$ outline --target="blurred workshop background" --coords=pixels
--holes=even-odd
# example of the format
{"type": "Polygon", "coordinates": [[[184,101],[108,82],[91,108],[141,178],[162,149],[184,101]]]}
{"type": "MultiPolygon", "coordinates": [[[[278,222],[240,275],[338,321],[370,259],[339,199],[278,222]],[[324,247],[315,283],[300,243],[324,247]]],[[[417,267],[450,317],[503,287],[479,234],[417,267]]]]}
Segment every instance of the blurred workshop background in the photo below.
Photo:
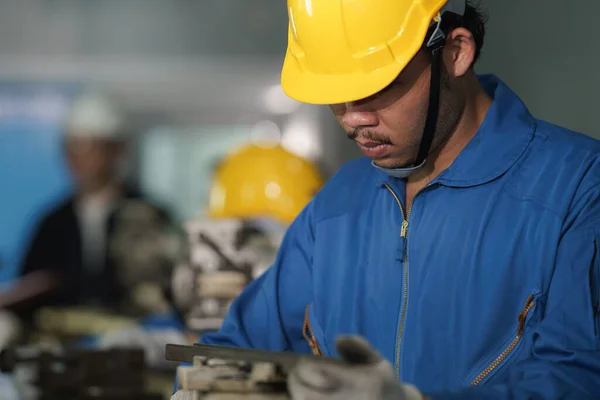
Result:
{"type": "MultiPolygon", "coordinates": [[[[269,267],[285,228],[316,191],[345,162],[358,156],[358,151],[339,128],[327,108],[300,104],[284,96],[278,82],[288,36],[285,0],[0,0],[0,311],[0,347],[4,348],[0,392],[12,399],[35,399],[40,390],[64,399],[93,387],[109,398],[141,390],[166,399],[172,388],[173,365],[163,360],[164,343],[192,343],[206,330],[217,329],[230,301],[249,282],[269,267]],[[69,367],[88,372],[76,376],[69,367]],[[35,365],[21,373],[21,365],[35,365]],[[53,364],[68,361],[58,370],[53,364]]],[[[521,96],[538,117],[600,138],[596,117],[600,84],[600,54],[594,50],[595,26],[590,16],[600,14],[600,3],[589,0],[567,9],[560,0],[485,0],[483,6],[490,16],[486,41],[478,72],[499,74],[521,96]]]]}

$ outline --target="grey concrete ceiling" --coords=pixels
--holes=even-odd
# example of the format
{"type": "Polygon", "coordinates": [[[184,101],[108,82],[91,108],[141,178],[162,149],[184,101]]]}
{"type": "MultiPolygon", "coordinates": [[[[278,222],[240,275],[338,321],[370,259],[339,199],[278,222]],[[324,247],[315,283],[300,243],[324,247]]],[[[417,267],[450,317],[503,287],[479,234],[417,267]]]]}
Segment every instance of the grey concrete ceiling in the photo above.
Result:
{"type": "Polygon", "coordinates": [[[0,54],[147,55],[157,56],[194,55],[265,55],[280,54],[285,48],[287,29],[286,0],[100,0],[0,0],[0,54]]]}

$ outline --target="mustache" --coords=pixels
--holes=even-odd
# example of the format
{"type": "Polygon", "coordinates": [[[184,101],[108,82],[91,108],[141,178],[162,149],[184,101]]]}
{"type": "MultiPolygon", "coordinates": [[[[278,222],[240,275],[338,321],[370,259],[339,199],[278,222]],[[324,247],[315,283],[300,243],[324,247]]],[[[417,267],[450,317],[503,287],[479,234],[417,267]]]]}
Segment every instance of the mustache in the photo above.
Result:
{"type": "Polygon", "coordinates": [[[359,137],[365,139],[369,141],[378,142],[382,144],[386,144],[391,145],[393,144],[390,137],[386,135],[380,134],[376,132],[369,129],[361,128],[360,127],[355,129],[351,132],[347,132],[347,136],[349,140],[356,141],[359,137]]]}

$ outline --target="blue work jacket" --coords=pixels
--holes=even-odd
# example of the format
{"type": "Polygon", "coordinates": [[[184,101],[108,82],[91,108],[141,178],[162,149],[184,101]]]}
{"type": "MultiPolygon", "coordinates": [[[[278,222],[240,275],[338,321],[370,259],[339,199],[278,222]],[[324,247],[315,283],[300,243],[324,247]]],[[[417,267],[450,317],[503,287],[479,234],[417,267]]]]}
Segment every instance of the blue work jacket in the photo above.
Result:
{"type": "Polygon", "coordinates": [[[405,181],[388,176],[372,166],[368,159],[359,159],[343,166],[290,226],[275,263],[262,277],[251,284],[233,304],[220,332],[203,336],[203,343],[336,356],[335,339],[340,334],[364,335],[395,367],[399,381],[414,384],[434,400],[467,399],[600,399],[600,253],[600,141],[533,118],[517,95],[495,76],[481,76],[480,81],[494,101],[480,129],[448,169],[417,193],[410,207],[405,204],[405,181]]]}

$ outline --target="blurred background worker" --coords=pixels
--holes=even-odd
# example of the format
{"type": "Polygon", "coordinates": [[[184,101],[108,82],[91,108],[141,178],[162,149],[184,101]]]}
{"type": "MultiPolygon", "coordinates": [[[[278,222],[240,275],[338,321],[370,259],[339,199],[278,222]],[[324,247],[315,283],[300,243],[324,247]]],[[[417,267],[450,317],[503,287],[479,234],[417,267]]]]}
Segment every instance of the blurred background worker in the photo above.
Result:
{"type": "Polygon", "coordinates": [[[125,117],[108,97],[98,92],[87,92],[76,99],[65,121],[64,153],[75,184],[75,192],[44,216],[37,228],[24,259],[18,282],[8,293],[0,294],[0,305],[11,308],[28,320],[40,306],[91,304],[112,308],[117,306],[122,294],[113,260],[108,256],[109,240],[114,231],[115,213],[124,199],[140,199],[138,190],[125,182],[124,168],[127,155],[127,129],[125,117]]]}
{"type": "MultiPolygon", "coordinates": [[[[131,129],[126,116],[109,96],[99,91],[88,91],[75,98],[62,123],[63,132],[62,151],[73,182],[73,192],[40,218],[23,259],[19,274],[0,296],[0,350],[11,351],[15,345],[32,347],[39,356],[33,358],[44,376],[53,372],[45,369],[43,349],[52,348],[54,352],[70,362],[91,363],[84,356],[70,355],[66,349],[101,350],[111,348],[138,349],[144,365],[131,372],[129,379],[138,380],[147,369],[158,369],[152,380],[158,385],[154,389],[160,393],[161,371],[172,367],[164,360],[163,350],[166,343],[185,343],[181,322],[173,310],[170,285],[173,268],[181,253],[181,236],[165,211],[143,196],[136,186],[129,181],[125,170],[130,161],[131,129]]],[[[89,381],[90,371],[81,370],[81,387],[68,386],[51,389],[46,385],[66,385],[60,378],[38,380],[42,391],[57,390],[57,398],[65,398],[65,390],[86,390],[84,385],[125,385],[127,377],[115,375],[116,382],[111,383],[110,373],[104,372],[101,381],[89,381]]],[[[11,374],[5,384],[27,390],[36,382],[19,379],[20,374],[11,374]]],[[[14,356],[1,356],[0,371],[13,373],[16,366],[14,356]]],[[[111,354],[99,354],[96,363],[110,362],[111,354]]],[[[130,353],[121,353],[126,361],[130,353]]]]}

